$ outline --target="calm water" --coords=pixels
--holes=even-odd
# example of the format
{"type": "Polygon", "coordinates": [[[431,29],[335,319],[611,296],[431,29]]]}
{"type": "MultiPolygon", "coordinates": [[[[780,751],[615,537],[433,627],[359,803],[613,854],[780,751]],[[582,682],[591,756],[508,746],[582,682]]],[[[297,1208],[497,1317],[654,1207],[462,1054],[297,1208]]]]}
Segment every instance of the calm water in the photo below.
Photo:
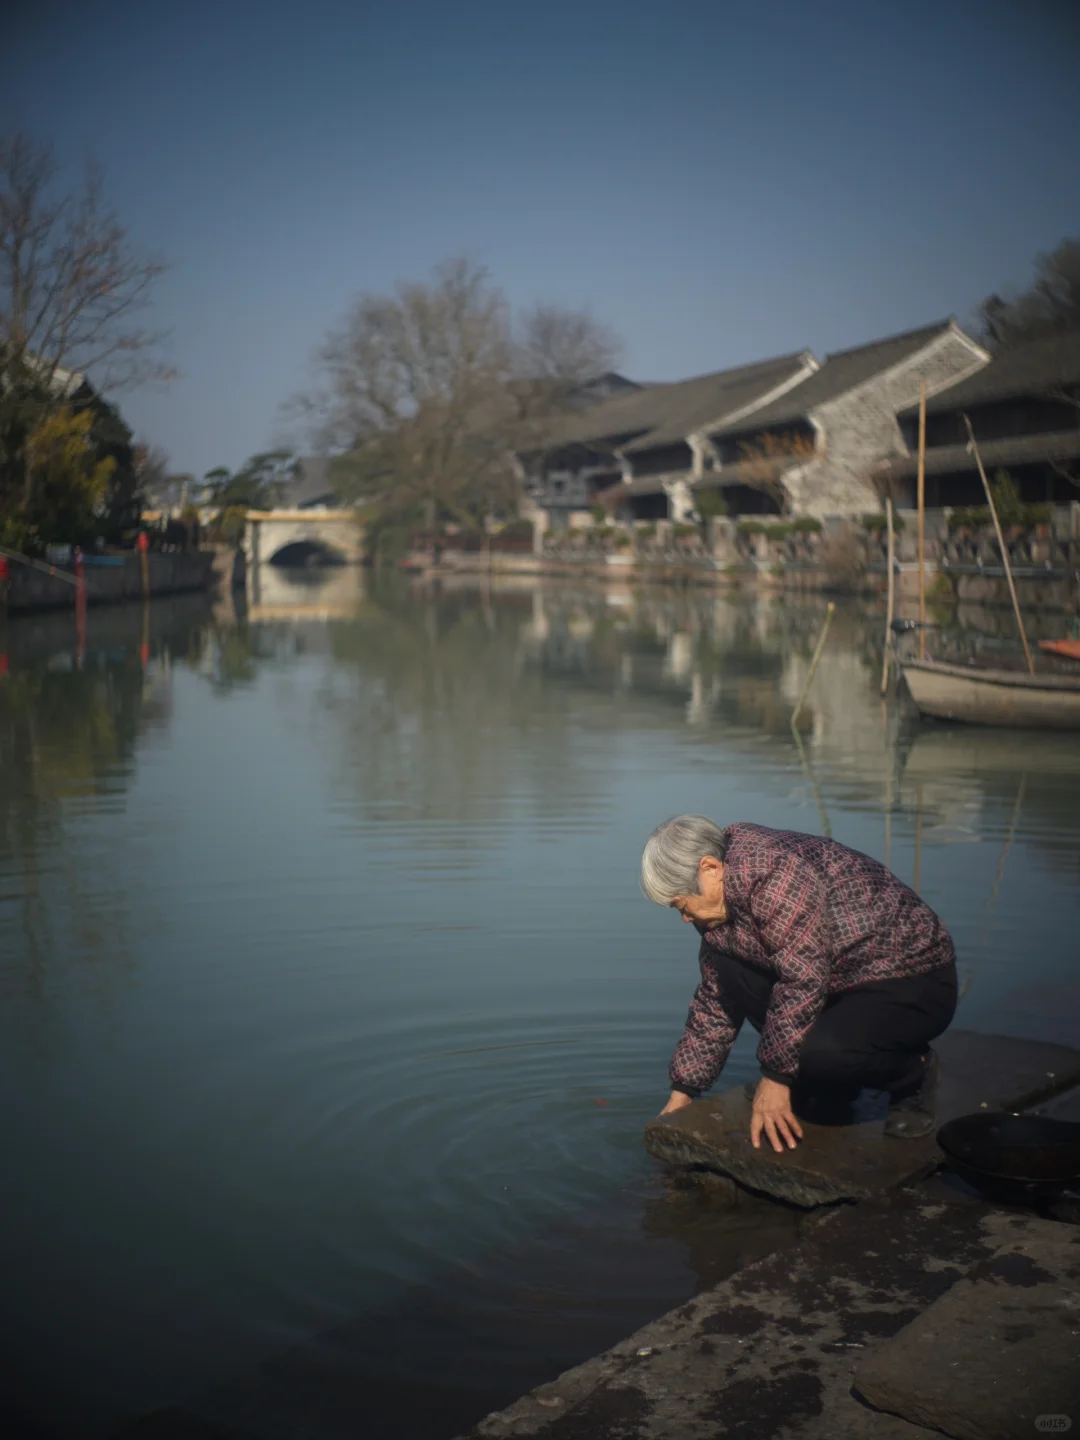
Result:
{"type": "MultiPolygon", "coordinates": [[[[879,618],[854,605],[838,612],[811,699],[801,754],[787,724],[820,622],[821,604],[565,586],[425,591],[343,570],[305,586],[268,571],[247,617],[197,599],[92,614],[83,655],[67,615],[11,623],[0,690],[0,967],[5,1150],[0,1195],[6,1406],[46,1436],[95,1436],[157,1405],[188,1404],[276,1435],[444,1435],[629,1330],[791,1232],[791,1218],[774,1212],[727,1216],[662,1186],[641,1148],[642,1125],[666,1098],[666,1065],[695,982],[696,936],[639,896],[635,870],[646,831],[680,809],[834,834],[913,879],[954,931],[968,987],[959,1024],[1075,1042],[1080,874],[1080,744],[1075,738],[921,728],[877,697],[879,618]]],[[[734,1081],[753,1075],[753,1037],[743,1037],[728,1071],[734,1081]]]]}

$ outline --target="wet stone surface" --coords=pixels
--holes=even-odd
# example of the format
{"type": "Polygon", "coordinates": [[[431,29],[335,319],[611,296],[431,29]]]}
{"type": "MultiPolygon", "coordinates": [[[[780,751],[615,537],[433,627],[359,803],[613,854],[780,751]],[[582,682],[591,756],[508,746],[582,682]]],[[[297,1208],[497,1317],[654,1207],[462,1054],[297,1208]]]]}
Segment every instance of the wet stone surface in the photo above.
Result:
{"type": "Polygon", "coordinates": [[[1080,1230],[1033,1218],[1019,1222],[999,1253],[979,1265],[895,1337],[876,1350],[857,1368],[855,1389],[871,1405],[960,1440],[1017,1440],[1037,1433],[1036,1419],[1053,1414],[1080,1418],[1080,1230]]]}
{"type": "MultiPolygon", "coordinates": [[[[740,1087],[698,1102],[673,1115],[652,1121],[645,1130],[645,1148],[662,1163],[673,1168],[701,1167],[727,1175],[748,1188],[805,1207],[864,1198],[929,1174],[943,1158],[933,1134],[922,1140],[896,1140],[884,1136],[881,1118],[827,1126],[803,1121],[804,1138],[796,1150],[777,1154],[765,1143],[755,1151],[749,1141],[750,1101],[740,1087]]],[[[981,1109],[1022,1109],[1042,1102],[1080,1083],[1080,1052],[1067,1047],[953,1029],[935,1043],[941,1060],[938,1123],[981,1109]]]]}
{"type": "Polygon", "coordinates": [[[942,1186],[927,1195],[905,1190],[823,1215],[798,1244],[749,1267],[608,1351],[479,1423],[469,1440],[538,1435],[550,1440],[715,1440],[719,1434],[745,1440],[771,1440],[779,1434],[826,1440],[909,1440],[934,1433],[903,1419],[868,1407],[850,1393],[856,1369],[866,1352],[892,1338],[955,1285],[967,1271],[1003,1248],[1002,1216],[981,1203],[953,1198],[942,1186]]]}

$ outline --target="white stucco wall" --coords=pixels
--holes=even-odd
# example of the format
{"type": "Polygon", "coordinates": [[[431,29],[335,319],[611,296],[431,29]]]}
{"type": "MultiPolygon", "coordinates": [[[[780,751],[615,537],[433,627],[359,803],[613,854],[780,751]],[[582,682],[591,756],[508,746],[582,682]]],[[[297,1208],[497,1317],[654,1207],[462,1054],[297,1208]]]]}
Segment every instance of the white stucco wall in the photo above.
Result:
{"type": "Polygon", "coordinates": [[[870,478],[873,467],[890,456],[907,453],[895,414],[918,402],[920,380],[925,380],[929,396],[981,369],[990,356],[954,326],[904,361],[845,394],[814,409],[809,416],[819,431],[823,455],[787,472],[784,478],[793,513],[823,518],[830,515],[852,515],[880,510],[880,503],[870,478]]]}

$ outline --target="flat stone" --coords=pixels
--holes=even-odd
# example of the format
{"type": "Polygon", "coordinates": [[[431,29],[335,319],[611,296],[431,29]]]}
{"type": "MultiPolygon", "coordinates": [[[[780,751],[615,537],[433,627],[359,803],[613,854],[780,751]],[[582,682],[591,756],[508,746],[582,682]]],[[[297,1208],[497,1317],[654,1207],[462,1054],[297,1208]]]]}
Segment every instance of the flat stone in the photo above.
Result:
{"type": "MultiPolygon", "coordinates": [[[[765,1140],[757,1151],[749,1143],[750,1102],[740,1086],[649,1123],[644,1134],[647,1151],[671,1168],[702,1167],[728,1176],[750,1189],[804,1207],[865,1198],[929,1174],[944,1158],[933,1134],[920,1141],[893,1139],[884,1136],[881,1118],[844,1125],[817,1125],[803,1120],[804,1137],[795,1150],[776,1154],[765,1140]]],[[[953,1029],[934,1043],[941,1060],[938,1123],[981,1109],[1028,1109],[1080,1084],[1080,1051],[1064,1046],[953,1029]]]]}
{"type": "Polygon", "coordinates": [[[1080,1423],[1080,1231],[1048,1221],[1014,1216],[1014,1232],[993,1257],[983,1261],[895,1337],[878,1348],[856,1369],[856,1392],[874,1407],[959,1440],[1023,1440],[1040,1433],[1039,1417],[1064,1416],[1080,1423]]]}

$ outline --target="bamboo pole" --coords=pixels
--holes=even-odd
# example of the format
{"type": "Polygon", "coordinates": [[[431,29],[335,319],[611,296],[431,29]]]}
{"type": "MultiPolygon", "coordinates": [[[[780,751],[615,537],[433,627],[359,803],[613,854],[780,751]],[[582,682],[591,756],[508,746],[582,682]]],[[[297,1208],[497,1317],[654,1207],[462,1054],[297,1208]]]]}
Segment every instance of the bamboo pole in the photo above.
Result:
{"type": "Polygon", "coordinates": [[[891,653],[892,623],[894,618],[895,598],[894,554],[894,524],[892,500],[890,495],[886,500],[887,538],[887,599],[886,620],[881,687],[881,694],[885,696],[887,689],[891,653]]]}
{"type": "Polygon", "coordinates": [[[820,658],[835,608],[835,603],[830,601],[827,606],[826,614],[812,658],[808,673],[800,694],[791,719],[792,728],[796,728],[797,720],[820,658]]]}
{"type": "Polygon", "coordinates": [[[970,443],[976,462],[995,529],[1018,627],[1030,675],[1034,675],[1034,665],[1019,605],[1008,554],[993,498],[969,417],[965,414],[964,419],[970,438],[970,443]]]}
{"type": "Polygon", "coordinates": [[[921,661],[926,659],[925,637],[926,615],[925,584],[925,461],[926,439],[926,381],[920,380],[919,432],[917,476],[918,546],[918,609],[919,631],[919,656],[921,661]]]}
{"type": "Polygon", "coordinates": [[[809,782],[821,818],[822,830],[826,838],[832,838],[831,826],[827,810],[802,739],[797,728],[793,724],[792,731],[804,773],[809,782]]]}
{"type": "Polygon", "coordinates": [[[923,795],[921,782],[916,784],[916,821],[915,836],[914,869],[912,889],[917,893],[919,892],[921,877],[923,820],[923,795]]]}

